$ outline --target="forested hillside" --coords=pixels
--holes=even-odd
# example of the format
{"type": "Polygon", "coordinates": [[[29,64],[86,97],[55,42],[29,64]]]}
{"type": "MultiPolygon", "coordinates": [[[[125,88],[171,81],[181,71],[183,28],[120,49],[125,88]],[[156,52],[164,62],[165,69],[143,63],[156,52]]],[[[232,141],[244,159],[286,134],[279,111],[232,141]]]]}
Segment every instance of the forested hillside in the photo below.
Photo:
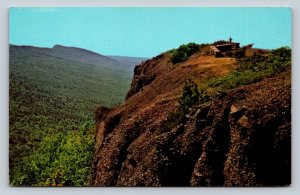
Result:
{"type": "Polygon", "coordinates": [[[93,115],[96,105],[115,106],[123,102],[125,95],[129,88],[133,70],[133,66],[118,61],[86,50],[71,47],[57,46],[53,48],[40,48],[28,46],[18,46],[10,45],[9,94],[10,98],[9,109],[10,119],[9,123],[10,129],[10,185],[88,185],[89,181],[94,143],[94,128],[93,115]]]}

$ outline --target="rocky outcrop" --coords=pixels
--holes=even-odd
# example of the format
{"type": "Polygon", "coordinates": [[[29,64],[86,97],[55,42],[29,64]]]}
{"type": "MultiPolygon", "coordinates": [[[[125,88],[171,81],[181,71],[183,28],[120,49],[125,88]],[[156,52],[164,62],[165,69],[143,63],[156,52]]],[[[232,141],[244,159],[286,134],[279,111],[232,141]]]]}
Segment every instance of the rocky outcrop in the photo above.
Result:
{"type": "Polygon", "coordinates": [[[192,73],[201,76],[202,70],[193,68],[194,72],[185,72],[188,68],[197,66],[191,61],[173,68],[167,55],[160,58],[147,62],[136,69],[131,90],[124,105],[110,110],[100,109],[97,114],[97,125],[94,185],[99,186],[259,186],[290,185],[291,176],[291,93],[290,72],[286,72],[265,80],[229,91],[211,102],[191,107],[185,119],[173,128],[164,131],[160,130],[162,122],[175,110],[183,81],[192,73]],[[150,75],[156,75],[153,80],[144,78],[150,75]],[[175,78],[171,76],[175,72],[179,73],[175,78]],[[165,69],[164,74],[158,72],[165,69]],[[166,79],[169,83],[164,84],[166,79]]]}
{"type": "Polygon", "coordinates": [[[190,184],[196,186],[200,185],[207,186],[223,185],[228,186],[262,186],[289,185],[291,177],[291,144],[291,96],[289,74],[288,74],[234,90],[229,92],[225,97],[215,101],[210,106],[210,110],[207,117],[212,116],[212,124],[205,127],[209,129],[205,137],[206,138],[201,147],[202,149],[201,155],[195,164],[191,179],[190,184]]]}
{"type": "Polygon", "coordinates": [[[160,55],[156,57],[151,60],[146,61],[141,64],[136,66],[134,69],[134,76],[132,80],[131,86],[127,94],[125,99],[127,100],[129,98],[140,91],[143,87],[149,84],[155,79],[158,74],[162,74],[156,70],[157,66],[157,65],[160,61],[161,58],[165,56],[162,54],[160,55]]]}
{"type": "Polygon", "coordinates": [[[147,74],[147,71],[145,71],[145,66],[139,65],[134,68],[134,77],[132,81],[131,87],[129,91],[126,96],[126,99],[130,98],[130,97],[138,92],[145,86],[149,84],[155,79],[156,75],[154,74],[147,74]]]}

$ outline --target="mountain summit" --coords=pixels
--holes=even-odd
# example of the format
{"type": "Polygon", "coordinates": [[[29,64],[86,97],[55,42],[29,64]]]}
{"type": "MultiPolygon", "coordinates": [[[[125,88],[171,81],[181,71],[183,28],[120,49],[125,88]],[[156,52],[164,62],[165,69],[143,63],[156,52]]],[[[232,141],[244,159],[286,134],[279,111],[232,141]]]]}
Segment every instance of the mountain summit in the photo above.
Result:
{"type": "Polygon", "coordinates": [[[94,168],[94,185],[99,186],[262,186],[289,185],[291,180],[291,91],[290,68],[290,48],[282,48],[271,51],[248,48],[241,48],[240,53],[234,53],[227,57],[211,56],[209,50],[210,45],[201,45],[189,44],[162,54],[142,63],[134,69],[134,76],[124,104],[114,108],[99,107],[96,113],[96,146],[94,168]]]}

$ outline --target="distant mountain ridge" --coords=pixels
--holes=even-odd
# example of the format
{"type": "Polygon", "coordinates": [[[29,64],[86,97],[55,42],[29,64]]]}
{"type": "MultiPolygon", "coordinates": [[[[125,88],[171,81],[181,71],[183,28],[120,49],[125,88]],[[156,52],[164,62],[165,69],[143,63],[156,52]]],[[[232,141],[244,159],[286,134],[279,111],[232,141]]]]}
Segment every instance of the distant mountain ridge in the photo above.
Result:
{"type": "Polygon", "coordinates": [[[122,56],[107,56],[118,61],[126,64],[134,68],[137,64],[138,65],[144,61],[148,60],[149,58],[142,57],[138,57],[122,56]]]}
{"type": "Polygon", "coordinates": [[[85,49],[75,47],[71,47],[60,45],[54,45],[53,48],[46,48],[30,46],[26,46],[10,45],[10,48],[14,48],[30,50],[36,53],[53,57],[65,59],[74,61],[79,62],[102,66],[107,69],[114,70],[118,70],[127,72],[132,73],[134,66],[139,64],[141,61],[146,60],[146,58],[132,57],[116,57],[118,56],[113,57],[102,55],[92,51],[85,49]]]}
{"type": "MultiPolygon", "coordinates": [[[[69,83],[71,80],[70,87],[75,91],[79,90],[76,83],[88,88],[93,86],[94,90],[103,91],[101,96],[90,102],[97,102],[100,104],[110,105],[124,100],[124,96],[128,89],[133,75],[133,71],[135,66],[140,63],[139,58],[132,58],[131,62],[129,62],[128,57],[126,62],[120,58],[114,59],[88,50],[75,47],[68,47],[60,45],[56,45],[51,48],[46,48],[31,46],[27,46],[10,45],[10,65],[11,73],[21,76],[29,80],[30,84],[33,81],[35,86],[39,86],[46,89],[50,79],[53,80],[52,91],[62,94],[63,89],[60,85],[64,82],[69,83]],[[89,82],[81,83],[82,78],[89,82]],[[103,95],[107,96],[104,98],[99,98],[103,95]],[[52,78],[58,78],[56,81],[52,78]]],[[[100,93],[98,91],[95,95],[100,93]]]]}

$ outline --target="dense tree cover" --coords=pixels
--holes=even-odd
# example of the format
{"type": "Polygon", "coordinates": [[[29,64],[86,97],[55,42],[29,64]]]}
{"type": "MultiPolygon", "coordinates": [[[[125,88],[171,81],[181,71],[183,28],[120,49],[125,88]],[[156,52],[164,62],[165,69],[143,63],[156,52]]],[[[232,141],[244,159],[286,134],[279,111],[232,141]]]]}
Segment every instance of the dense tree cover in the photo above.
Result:
{"type": "Polygon", "coordinates": [[[91,164],[93,152],[94,142],[91,129],[89,129],[90,123],[89,125],[78,127],[79,129],[64,133],[60,132],[50,133],[43,138],[42,141],[35,145],[38,146],[27,156],[23,157],[11,173],[12,175],[11,185],[24,185],[47,186],[56,186],[60,185],[69,186],[80,186],[89,185],[91,170],[91,164]]]}
{"type": "Polygon", "coordinates": [[[10,49],[9,106],[9,151],[10,185],[48,186],[67,185],[77,186],[88,185],[91,175],[92,159],[94,143],[94,128],[93,114],[95,109],[98,104],[110,107],[118,104],[123,101],[130,84],[131,75],[125,72],[121,72],[108,70],[89,64],[80,63],[60,58],[56,58],[37,53],[24,50],[22,52],[10,49]]]}

